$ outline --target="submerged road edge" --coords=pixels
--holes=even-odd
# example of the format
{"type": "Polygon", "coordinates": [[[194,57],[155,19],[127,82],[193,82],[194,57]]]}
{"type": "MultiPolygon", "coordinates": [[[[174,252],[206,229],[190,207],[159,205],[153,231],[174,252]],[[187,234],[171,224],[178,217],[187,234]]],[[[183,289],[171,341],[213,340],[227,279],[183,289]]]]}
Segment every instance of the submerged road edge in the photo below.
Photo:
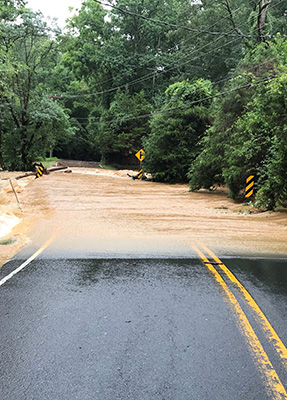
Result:
{"type": "Polygon", "coordinates": [[[54,241],[59,232],[57,230],[46,243],[38,250],[28,259],[17,268],[8,275],[1,280],[0,282],[0,286],[1,286],[7,282],[9,280],[15,275],[22,270],[28,265],[38,256],[54,241]]]}

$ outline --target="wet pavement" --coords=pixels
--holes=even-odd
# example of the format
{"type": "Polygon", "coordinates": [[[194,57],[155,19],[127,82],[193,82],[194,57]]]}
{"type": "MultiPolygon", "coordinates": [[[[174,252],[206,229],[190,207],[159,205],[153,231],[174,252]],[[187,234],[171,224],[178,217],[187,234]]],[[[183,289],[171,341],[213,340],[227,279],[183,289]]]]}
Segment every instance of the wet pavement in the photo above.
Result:
{"type": "MultiPolygon", "coordinates": [[[[51,399],[149,400],[153,399],[170,400],[209,399],[214,400],[273,399],[242,334],[238,328],[233,313],[222,292],[204,265],[196,259],[97,259],[51,260],[42,258],[34,261],[0,288],[0,328],[1,346],[0,387],[2,400],[33,400],[51,399]]],[[[225,263],[255,299],[283,341],[287,346],[287,260],[226,259],[225,263]]],[[[257,325],[255,329],[286,389],[287,372],[257,325]]],[[[0,270],[0,280],[21,264],[21,260],[12,260],[0,270]]],[[[246,308],[247,317],[256,325],[246,308]]]]}

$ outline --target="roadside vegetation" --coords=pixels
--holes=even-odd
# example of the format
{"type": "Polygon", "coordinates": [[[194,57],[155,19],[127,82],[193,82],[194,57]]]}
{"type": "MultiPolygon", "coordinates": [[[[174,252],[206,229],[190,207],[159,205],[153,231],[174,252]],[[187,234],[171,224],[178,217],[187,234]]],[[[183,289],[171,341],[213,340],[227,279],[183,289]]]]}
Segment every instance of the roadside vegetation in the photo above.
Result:
{"type": "Polygon", "coordinates": [[[257,208],[270,210],[287,205],[287,45],[286,2],[281,0],[229,0],[201,1],[179,0],[116,0],[109,8],[100,0],[86,0],[68,21],[64,33],[54,23],[47,25],[40,13],[34,13],[26,7],[25,0],[5,0],[0,3],[0,165],[2,169],[29,170],[36,159],[43,159],[52,152],[55,157],[91,161],[100,161],[107,165],[135,165],[135,152],[144,147],[146,155],[143,167],[157,182],[188,182],[192,191],[226,184],[233,199],[243,198],[246,177],[251,174],[255,176],[255,194],[254,203],[257,208]]]}
{"type": "Polygon", "coordinates": [[[39,159],[38,162],[41,162],[45,168],[51,167],[52,166],[58,161],[60,160],[56,157],[48,157],[44,159],[39,159]]]}

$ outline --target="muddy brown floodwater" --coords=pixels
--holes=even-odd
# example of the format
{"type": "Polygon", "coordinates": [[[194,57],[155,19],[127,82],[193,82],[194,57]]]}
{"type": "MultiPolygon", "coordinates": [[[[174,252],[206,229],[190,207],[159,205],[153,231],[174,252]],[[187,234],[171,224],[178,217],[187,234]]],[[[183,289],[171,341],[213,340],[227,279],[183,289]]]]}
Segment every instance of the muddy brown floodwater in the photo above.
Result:
{"type": "Polygon", "coordinates": [[[172,185],[133,180],[127,176],[127,171],[110,171],[99,169],[74,168],[71,173],[56,172],[36,180],[31,180],[19,194],[19,199],[23,209],[23,213],[18,210],[16,215],[22,220],[5,239],[10,239],[10,244],[0,245],[0,264],[12,256],[26,243],[33,243],[35,247],[40,245],[57,230],[58,236],[53,245],[55,252],[82,252],[91,256],[95,254],[109,256],[129,255],[142,256],[156,255],[177,256],[188,256],[191,246],[199,240],[221,255],[258,256],[287,256],[287,213],[283,210],[279,212],[268,212],[256,214],[247,214],[247,207],[229,200],[225,191],[204,192],[190,193],[187,185],[172,185]]]}

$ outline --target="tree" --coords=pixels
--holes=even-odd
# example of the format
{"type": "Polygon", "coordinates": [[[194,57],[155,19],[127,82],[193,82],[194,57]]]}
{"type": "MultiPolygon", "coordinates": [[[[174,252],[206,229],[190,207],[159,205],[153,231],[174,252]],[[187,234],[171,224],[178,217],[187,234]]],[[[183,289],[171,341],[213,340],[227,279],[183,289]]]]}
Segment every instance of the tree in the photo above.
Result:
{"type": "Polygon", "coordinates": [[[269,41],[280,32],[286,35],[286,2],[275,2],[271,0],[243,0],[239,2],[235,0],[203,0],[190,3],[190,7],[186,9],[187,27],[191,27],[193,31],[179,29],[174,34],[178,35],[178,51],[174,60],[178,72],[177,79],[201,77],[217,82],[222,87],[228,74],[237,67],[238,62],[244,57],[248,49],[255,49],[258,43],[265,42],[267,46],[269,41]]]}
{"type": "Polygon", "coordinates": [[[42,20],[40,14],[35,14],[25,9],[21,15],[22,23],[6,24],[6,35],[5,39],[6,51],[2,55],[2,67],[7,73],[2,80],[0,96],[0,119],[2,127],[2,164],[14,169],[29,169],[35,158],[36,153],[40,151],[39,144],[41,145],[43,155],[49,146],[53,144],[57,135],[69,133],[69,126],[67,114],[59,105],[53,104],[51,99],[42,97],[46,87],[41,78],[45,75],[44,70],[51,67],[51,60],[56,59],[57,49],[57,42],[49,37],[51,31],[42,20]],[[59,131],[53,131],[56,126],[59,131]]]}
{"type": "MultiPolygon", "coordinates": [[[[254,0],[251,4],[252,8],[248,7],[250,15],[249,20],[251,24],[250,28],[249,28],[251,36],[255,36],[258,42],[262,42],[266,41],[265,34],[265,28],[267,16],[268,9],[273,0],[259,0],[261,1],[254,0]]],[[[232,5],[230,0],[222,0],[222,3],[228,14],[229,18],[234,30],[240,37],[246,41],[249,48],[251,44],[247,42],[248,35],[244,34],[239,26],[236,22],[232,9],[232,5]]]]}
{"type": "Polygon", "coordinates": [[[84,78],[94,92],[98,92],[101,103],[105,109],[109,108],[118,88],[123,89],[127,86],[130,94],[138,93],[143,89],[149,101],[160,90],[164,90],[168,85],[167,81],[178,73],[174,69],[170,72],[170,63],[173,63],[172,53],[177,52],[177,38],[173,38],[170,34],[170,27],[155,23],[144,18],[151,18],[176,23],[183,15],[183,5],[189,4],[189,0],[184,0],[179,7],[179,2],[172,0],[159,1],[147,0],[117,0],[116,5],[106,12],[97,1],[89,0],[84,2],[80,12],[69,21],[70,34],[75,36],[69,42],[65,56],[65,63],[70,65],[74,72],[77,79],[84,78]]]}
{"type": "Polygon", "coordinates": [[[273,209],[278,205],[283,205],[287,199],[286,185],[287,181],[286,171],[283,160],[287,158],[286,137],[286,121],[287,87],[286,83],[287,53],[286,41],[279,39],[267,47],[263,42],[254,51],[250,51],[242,61],[237,71],[239,75],[228,83],[225,89],[226,96],[217,100],[214,110],[215,121],[213,127],[208,130],[203,142],[204,148],[191,166],[189,177],[191,189],[196,190],[202,187],[207,187],[224,182],[229,186],[231,198],[236,198],[243,194],[246,177],[251,173],[256,176],[256,205],[266,209],[273,209]]]}
{"type": "Polygon", "coordinates": [[[145,98],[143,91],[132,96],[126,92],[118,91],[109,109],[103,113],[100,124],[96,132],[96,139],[103,158],[103,162],[117,164],[134,164],[135,160],[134,154],[142,147],[142,139],[149,134],[149,115],[151,111],[151,107],[145,98]]]}
{"type": "MultiPolygon", "coordinates": [[[[21,13],[24,6],[23,1],[10,1],[6,0],[1,2],[0,7],[0,99],[5,99],[10,92],[9,79],[13,69],[9,62],[8,53],[16,38],[14,35],[10,35],[11,29],[11,25],[21,13]]],[[[0,167],[4,168],[3,147],[4,133],[3,106],[2,108],[2,112],[0,115],[0,167]]]]}
{"type": "Polygon", "coordinates": [[[186,180],[187,165],[192,162],[190,182],[192,187],[209,186],[214,182],[219,183],[228,182],[234,196],[241,191],[241,184],[236,186],[246,172],[241,167],[240,151],[235,151],[243,140],[249,141],[247,132],[258,128],[247,118],[246,109],[256,120],[252,107],[257,87],[265,93],[267,83],[256,81],[267,77],[276,68],[271,58],[277,57],[273,44],[274,36],[286,34],[286,4],[272,0],[223,0],[162,0],[115,0],[109,9],[103,7],[101,0],[86,0],[68,23],[68,32],[60,35],[43,23],[41,15],[35,15],[25,8],[22,0],[3,0],[0,5],[0,164],[27,169],[37,153],[44,153],[51,145],[59,156],[98,160],[102,156],[106,161],[128,163],[144,141],[149,149],[146,163],[158,180],[186,180]],[[213,126],[203,135],[209,123],[209,106],[204,106],[202,100],[207,97],[210,102],[211,85],[201,79],[211,80],[213,86],[230,93],[225,96],[226,102],[216,98],[213,107],[213,126]],[[190,100],[197,90],[202,106],[190,100]],[[171,167],[169,177],[164,170],[167,162],[171,167]],[[226,83],[235,74],[242,75],[226,83]],[[58,135],[51,126],[58,126],[58,135]],[[167,159],[161,159],[162,149],[167,159]],[[152,109],[158,110],[151,118],[152,109]],[[159,158],[164,163],[158,168],[159,158]]]}
{"type": "Polygon", "coordinates": [[[110,47],[111,41],[107,42],[109,54],[117,54],[119,60],[116,73],[122,75],[113,78],[114,84],[121,85],[129,81],[129,90],[131,94],[144,90],[149,101],[158,91],[165,90],[172,78],[177,75],[177,70],[173,68],[174,64],[173,54],[177,52],[177,48],[178,40],[171,33],[174,29],[169,24],[176,24],[184,20],[186,7],[189,7],[189,0],[184,0],[180,2],[172,0],[157,1],[151,0],[118,0],[116,3],[116,8],[112,8],[110,12],[111,21],[110,25],[117,34],[117,40],[115,44],[120,44],[118,50],[110,47]],[[164,21],[166,25],[152,21],[158,21],[164,21]]]}
{"type": "Polygon", "coordinates": [[[199,142],[206,129],[209,122],[209,112],[210,98],[212,91],[212,86],[210,81],[200,79],[192,83],[188,81],[178,82],[169,86],[165,92],[165,96],[163,105],[160,111],[154,115],[151,121],[151,133],[144,141],[144,146],[146,154],[145,165],[145,170],[151,173],[154,180],[165,182],[187,182],[187,173],[191,162],[197,155],[199,151],[199,142]]]}

